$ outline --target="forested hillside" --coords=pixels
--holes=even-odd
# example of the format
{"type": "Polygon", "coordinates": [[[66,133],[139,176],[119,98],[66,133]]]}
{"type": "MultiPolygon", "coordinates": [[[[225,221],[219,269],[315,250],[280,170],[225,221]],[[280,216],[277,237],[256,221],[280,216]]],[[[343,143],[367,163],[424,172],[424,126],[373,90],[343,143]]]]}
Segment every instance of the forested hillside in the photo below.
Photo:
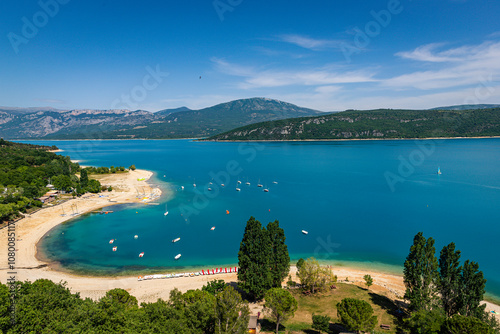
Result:
{"type": "Polygon", "coordinates": [[[213,136],[208,140],[313,140],[336,139],[376,139],[409,138],[454,137],[467,137],[500,136],[500,107],[491,109],[473,110],[398,110],[383,109],[364,111],[357,111],[351,110],[343,112],[321,116],[280,120],[253,124],[213,136]]]}

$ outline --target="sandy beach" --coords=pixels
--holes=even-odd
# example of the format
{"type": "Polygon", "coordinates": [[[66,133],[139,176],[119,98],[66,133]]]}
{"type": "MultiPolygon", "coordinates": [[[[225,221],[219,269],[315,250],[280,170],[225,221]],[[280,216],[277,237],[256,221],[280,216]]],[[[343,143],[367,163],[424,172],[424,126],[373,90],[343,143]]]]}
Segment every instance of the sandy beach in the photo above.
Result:
{"type": "MultiPolygon", "coordinates": [[[[100,194],[108,197],[101,197],[97,194],[88,194],[77,199],[72,199],[64,203],[43,209],[18,221],[15,227],[16,238],[15,273],[16,280],[23,281],[44,278],[57,282],[65,281],[73,293],[79,292],[82,298],[88,297],[96,300],[105,295],[106,291],[115,288],[121,288],[126,290],[137,298],[139,302],[154,302],[159,298],[168,299],[170,291],[175,288],[184,292],[190,289],[200,288],[208,282],[214,279],[223,279],[228,283],[237,281],[236,274],[223,274],[215,275],[138,281],[136,276],[128,277],[98,277],[80,276],[60,271],[49,264],[37,258],[37,242],[53,227],[70,219],[73,208],[77,207],[80,214],[96,210],[103,207],[118,204],[147,202],[153,200],[161,195],[161,190],[157,188],[152,188],[146,183],[154,173],[144,170],[135,170],[125,174],[100,175],[99,179],[101,183],[113,187],[113,191],[100,194]],[[147,188],[146,194],[151,194],[153,198],[137,197],[137,188],[143,189],[147,188]],[[63,216],[63,206],[67,215],[63,216]]],[[[364,286],[363,275],[370,274],[374,280],[374,284],[370,289],[395,299],[403,296],[405,289],[402,276],[376,271],[345,267],[334,267],[333,271],[342,282],[348,277],[349,283],[364,286]]],[[[0,247],[0,282],[6,284],[7,280],[11,275],[8,266],[7,246],[0,247]]],[[[0,231],[1,245],[7,245],[7,227],[0,231]]],[[[500,314],[500,306],[486,302],[488,311],[494,310],[500,314]]],[[[296,277],[296,268],[292,265],[291,272],[293,280],[298,281],[296,277]]]]}

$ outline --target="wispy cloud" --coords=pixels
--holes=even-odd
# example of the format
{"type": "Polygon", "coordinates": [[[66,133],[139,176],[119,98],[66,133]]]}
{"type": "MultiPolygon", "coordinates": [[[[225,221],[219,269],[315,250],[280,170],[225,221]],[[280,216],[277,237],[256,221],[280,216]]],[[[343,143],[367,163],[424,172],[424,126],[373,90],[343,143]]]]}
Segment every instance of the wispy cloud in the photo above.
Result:
{"type": "Polygon", "coordinates": [[[465,46],[438,51],[436,49],[441,45],[433,44],[419,47],[412,51],[408,52],[402,52],[395,54],[401,57],[426,63],[443,63],[438,69],[434,70],[418,71],[397,76],[383,81],[383,84],[389,86],[400,89],[412,88],[423,89],[438,89],[477,84],[480,81],[490,77],[497,78],[500,74],[500,42],[485,42],[481,44],[465,46]]]}
{"type": "Polygon", "coordinates": [[[280,41],[296,45],[303,48],[311,50],[319,50],[323,49],[330,48],[340,47],[343,42],[344,41],[338,40],[316,39],[311,37],[294,34],[288,34],[279,36],[280,41]]]}
{"type": "Polygon", "coordinates": [[[336,68],[332,68],[327,66],[320,68],[316,68],[301,70],[281,70],[267,69],[263,70],[231,63],[217,58],[211,58],[218,70],[223,73],[244,78],[244,80],[239,84],[239,88],[246,89],[250,89],[268,87],[279,87],[296,85],[303,86],[314,86],[338,84],[374,82],[374,73],[366,70],[361,70],[341,71],[336,68]]]}

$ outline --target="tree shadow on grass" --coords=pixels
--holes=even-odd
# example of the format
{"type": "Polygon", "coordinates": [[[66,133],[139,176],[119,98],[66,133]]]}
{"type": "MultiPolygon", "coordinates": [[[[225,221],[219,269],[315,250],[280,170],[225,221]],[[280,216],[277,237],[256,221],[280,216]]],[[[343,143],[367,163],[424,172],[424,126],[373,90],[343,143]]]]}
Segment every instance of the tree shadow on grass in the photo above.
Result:
{"type": "Polygon", "coordinates": [[[401,309],[401,305],[390,299],[388,297],[373,293],[369,293],[372,302],[380,307],[395,318],[394,322],[399,330],[404,327],[404,323],[403,319],[405,316],[405,312],[401,309]]]}
{"type": "MultiPolygon", "coordinates": [[[[259,321],[259,322],[261,326],[261,331],[269,332],[273,332],[273,334],[276,330],[276,323],[271,321],[267,319],[263,319],[259,321]]],[[[287,328],[281,324],[279,326],[279,331],[283,331],[287,328]]]]}

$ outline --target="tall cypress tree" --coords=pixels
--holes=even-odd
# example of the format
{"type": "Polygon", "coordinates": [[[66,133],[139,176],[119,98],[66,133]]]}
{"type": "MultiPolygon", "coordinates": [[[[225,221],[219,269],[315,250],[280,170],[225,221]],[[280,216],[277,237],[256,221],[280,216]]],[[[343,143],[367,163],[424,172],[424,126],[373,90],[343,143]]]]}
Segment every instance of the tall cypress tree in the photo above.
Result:
{"type": "Polygon", "coordinates": [[[479,271],[479,267],[478,263],[467,260],[463,265],[462,274],[460,278],[460,303],[459,301],[460,314],[466,316],[472,316],[483,320],[484,316],[485,304],[480,306],[480,302],[482,301],[485,290],[486,279],[484,279],[482,271],[479,271]]]}
{"type": "Polygon", "coordinates": [[[439,289],[444,310],[447,317],[450,317],[459,312],[459,298],[461,293],[460,288],[460,278],[462,268],[460,266],[460,256],[461,252],[459,250],[455,250],[455,245],[453,242],[441,249],[439,261],[440,276],[439,283],[439,289]]]}
{"type": "Polygon", "coordinates": [[[271,248],[269,236],[266,230],[262,228],[261,223],[251,216],[247,223],[242,241],[240,244],[240,249],[238,253],[239,267],[238,273],[239,287],[253,298],[257,300],[262,299],[266,291],[272,287],[272,278],[270,268],[270,260],[271,248]]]}
{"type": "Polygon", "coordinates": [[[405,299],[410,301],[410,308],[412,311],[425,310],[431,310],[435,304],[437,299],[438,267],[438,262],[435,256],[434,238],[430,238],[426,239],[420,231],[414,238],[414,242],[410,249],[410,252],[404,264],[404,281],[406,288],[405,299]]]}
{"type": "Polygon", "coordinates": [[[283,229],[279,225],[279,221],[275,220],[274,222],[269,222],[267,226],[267,231],[270,239],[271,247],[270,261],[272,281],[272,287],[281,287],[282,282],[287,276],[289,272],[290,268],[290,259],[287,247],[285,243],[286,237],[283,229]]]}

